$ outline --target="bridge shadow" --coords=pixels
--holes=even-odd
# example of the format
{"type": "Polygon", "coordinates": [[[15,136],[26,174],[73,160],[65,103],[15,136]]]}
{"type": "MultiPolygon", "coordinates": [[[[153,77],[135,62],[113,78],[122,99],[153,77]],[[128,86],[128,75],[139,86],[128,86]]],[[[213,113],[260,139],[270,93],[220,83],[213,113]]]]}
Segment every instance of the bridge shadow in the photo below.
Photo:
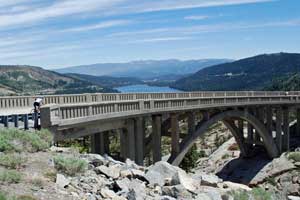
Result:
{"type": "Polygon", "coordinates": [[[254,154],[256,155],[250,158],[237,158],[230,161],[219,171],[216,175],[221,178],[225,181],[229,181],[242,184],[249,185],[250,183],[254,178],[268,163],[272,162],[272,160],[268,158],[267,153],[263,151],[260,150],[254,154]]]}

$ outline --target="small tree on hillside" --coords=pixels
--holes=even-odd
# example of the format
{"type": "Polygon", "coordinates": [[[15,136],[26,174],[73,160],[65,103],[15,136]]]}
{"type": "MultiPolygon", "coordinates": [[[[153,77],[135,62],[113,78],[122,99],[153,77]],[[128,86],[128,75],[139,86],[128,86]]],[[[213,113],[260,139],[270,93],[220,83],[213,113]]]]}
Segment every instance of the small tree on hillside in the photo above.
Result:
{"type": "Polygon", "coordinates": [[[199,152],[198,153],[196,144],[194,144],[187,154],[185,156],[180,165],[181,168],[188,172],[189,172],[198,165],[197,164],[198,159],[205,156],[205,152],[203,151],[199,152]]]}

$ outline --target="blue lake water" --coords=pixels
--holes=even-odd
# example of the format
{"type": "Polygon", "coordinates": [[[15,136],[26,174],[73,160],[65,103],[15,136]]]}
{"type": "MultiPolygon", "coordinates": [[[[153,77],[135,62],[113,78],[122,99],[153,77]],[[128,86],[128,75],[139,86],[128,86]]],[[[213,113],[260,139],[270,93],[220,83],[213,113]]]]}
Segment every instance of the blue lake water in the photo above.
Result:
{"type": "Polygon", "coordinates": [[[165,87],[151,86],[144,84],[140,84],[142,85],[133,85],[120,87],[114,88],[117,90],[121,92],[122,93],[135,93],[152,92],[156,92],[160,93],[161,92],[180,92],[180,91],[169,87],[165,87]]]}

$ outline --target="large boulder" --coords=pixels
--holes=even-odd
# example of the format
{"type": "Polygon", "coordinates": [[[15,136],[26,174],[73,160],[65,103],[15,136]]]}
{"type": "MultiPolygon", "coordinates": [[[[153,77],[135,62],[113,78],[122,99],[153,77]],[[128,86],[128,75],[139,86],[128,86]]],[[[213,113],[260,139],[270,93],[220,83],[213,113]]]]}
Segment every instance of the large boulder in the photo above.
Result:
{"type": "Polygon", "coordinates": [[[146,198],[146,188],[145,183],[139,180],[135,179],[129,180],[131,179],[125,178],[124,179],[118,180],[116,181],[116,185],[122,190],[117,194],[120,194],[122,196],[128,198],[126,199],[142,200],[146,198]]]}
{"type": "Polygon", "coordinates": [[[56,179],[56,183],[60,188],[64,188],[66,187],[70,184],[70,180],[63,175],[61,174],[57,174],[56,179]]]}
{"type": "Polygon", "coordinates": [[[166,185],[181,185],[186,189],[190,191],[195,191],[199,185],[200,183],[193,179],[188,175],[187,175],[185,171],[177,167],[173,166],[166,162],[162,161],[160,161],[149,167],[147,173],[146,171],[145,177],[149,182],[150,184],[155,185],[163,186],[166,185]]]}
{"type": "Polygon", "coordinates": [[[119,178],[121,169],[120,168],[118,165],[114,165],[110,167],[107,167],[103,165],[95,168],[95,172],[98,174],[103,174],[108,177],[114,179],[115,179],[119,178]]]}

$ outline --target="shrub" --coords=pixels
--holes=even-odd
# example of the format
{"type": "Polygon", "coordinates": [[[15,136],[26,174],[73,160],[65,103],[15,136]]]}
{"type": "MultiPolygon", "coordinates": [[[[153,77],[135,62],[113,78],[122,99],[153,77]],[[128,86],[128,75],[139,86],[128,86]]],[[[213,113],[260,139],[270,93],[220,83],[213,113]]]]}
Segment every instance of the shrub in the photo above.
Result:
{"type": "Polygon", "coordinates": [[[261,188],[254,188],[251,192],[255,200],[270,200],[274,199],[272,198],[272,194],[269,192],[268,192],[261,188]]]}
{"type": "Polygon", "coordinates": [[[67,156],[69,157],[58,155],[60,156],[55,156],[54,159],[55,168],[59,171],[71,176],[73,176],[77,174],[77,173],[81,173],[85,171],[87,168],[87,162],[81,159],[77,158],[73,156],[67,156]]]}
{"type": "Polygon", "coordinates": [[[0,165],[1,165],[8,168],[15,169],[20,168],[23,163],[25,162],[25,158],[20,155],[20,154],[13,153],[11,154],[4,154],[0,155],[0,165]]]}
{"type": "Polygon", "coordinates": [[[19,196],[15,199],[18,200],[38,200],[38,199],[30,195],[22,195],[20,196],[19,196]]]}
{"type": "Polygon", "coordinates": [[[189,172],[194,168],[197,166],[197,162],[200,157],[204,157],[205,156],[205,152],[198,152],[197,150],[197,146],[194,144],[187,154],[185,156],[180,165],[181,168],[188,172],[189,172]]]}
{"type": "Polygon", "coordinates": [[[3,152],[19,152],[24,151],[33,152],[42,151],[46,149],[50,146],[51,139],[52,137],[50,132],[45,130],[34,132],[18,130],[19,129],[0,129],[0,151],[3,152]]]}
{"type": "Polygon", "coordinates": [[[237,144],[238,143],[236,143],[232,144],[231,146],[229,146],[228,150],[231,151],[235,151],[239,150],[239,148],[237,144]]]}
{"type": "Polygon", "coordinates": [[[289,152],[288,159],[292,160],[296,162],[300,162],[300,152],[291,152],[290,154],[289,152]]]}
{"type": "Polygon", "coordinates": [[[0,182],[13,183],[19,183],[21,181],[22,177],[21,173],[20,173],[15,170],[8,170],[4,169],[6,170],[1,170],[0,173],[0,182]]]}
{"type": "Polygon", "coordinates": [[[249,200],[250,198],[249,193],[245,191],[232,191],[230,194],[233,196],[234,200],[249,200]]]}

